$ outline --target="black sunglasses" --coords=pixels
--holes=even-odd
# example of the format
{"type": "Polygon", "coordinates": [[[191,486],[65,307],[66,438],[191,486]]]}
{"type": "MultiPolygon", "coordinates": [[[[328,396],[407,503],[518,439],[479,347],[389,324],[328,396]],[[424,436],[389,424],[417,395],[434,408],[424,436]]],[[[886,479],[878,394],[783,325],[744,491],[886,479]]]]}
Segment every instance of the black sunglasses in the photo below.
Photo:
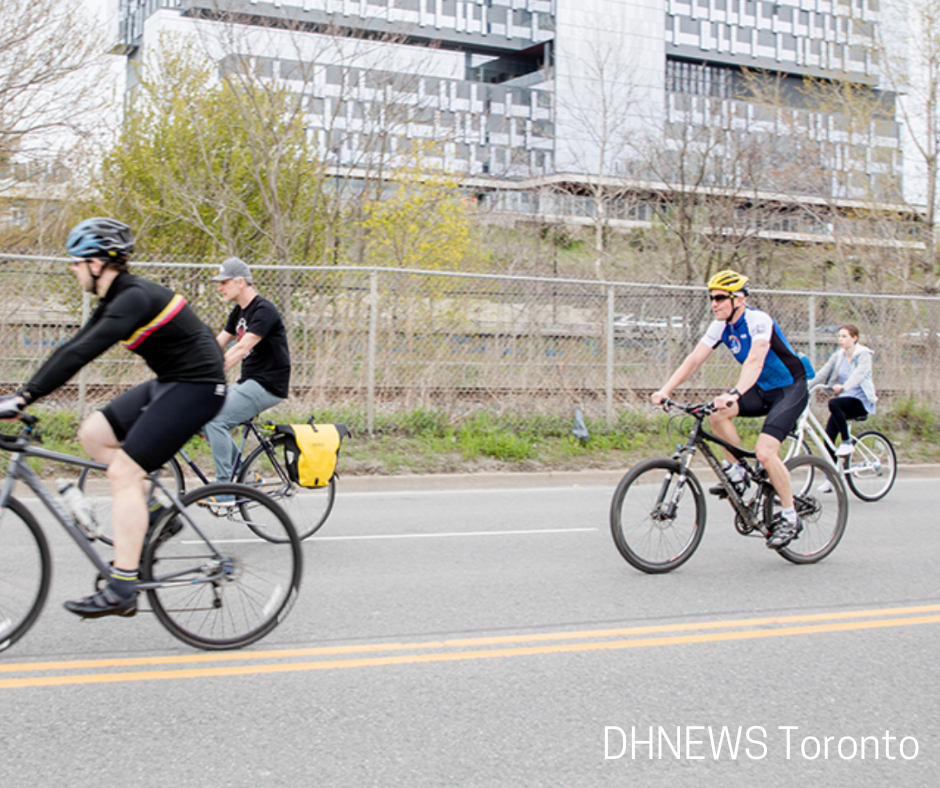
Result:
{"type": "Polygon", "coordinates": [[[710,295],[709,297],[711,302],[719,303],[727,300],[731,300],[732,296],[727,294],[719,294],[717,295],[710,295]]]}

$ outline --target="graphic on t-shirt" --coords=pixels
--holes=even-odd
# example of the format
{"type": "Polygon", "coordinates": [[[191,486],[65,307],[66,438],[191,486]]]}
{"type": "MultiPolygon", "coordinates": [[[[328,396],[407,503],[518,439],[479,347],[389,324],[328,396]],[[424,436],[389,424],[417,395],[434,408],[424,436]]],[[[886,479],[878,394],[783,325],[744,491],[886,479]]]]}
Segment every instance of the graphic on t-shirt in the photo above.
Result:
{"type": "MultiPolygon", "coordinates": [[[[240,341],[244,336],[248,328],[248,324],[246,318],[243,316],[239,318],[236,327],[236,332],[237,340],[240,341]]],[[[255,348],[251,348],[246,355],[251,355],[254,349],[255,348]]]]}

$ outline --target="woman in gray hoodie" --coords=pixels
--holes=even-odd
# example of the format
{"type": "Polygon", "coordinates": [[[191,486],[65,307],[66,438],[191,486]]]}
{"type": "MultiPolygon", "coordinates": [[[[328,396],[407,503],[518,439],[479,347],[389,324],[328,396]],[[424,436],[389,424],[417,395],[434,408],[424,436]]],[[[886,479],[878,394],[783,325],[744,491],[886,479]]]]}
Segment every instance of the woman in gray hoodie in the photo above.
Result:
{"type": "Polygon", "coordinates": [[[873,382],[872,367],[873,351],[859,343],[859,329],[854,324],[843,324],[838,332],[839,349],[835,351],[822,368],[808,384],[810,388],[819,384],[830,386],[837,396],[828,401],[830,416],[826,428],[826,432],[835,445],[837,437],[842,438],[836,451],[836,456],[849,456],[852,452],[847,423],[847,418],[856,418],[875,413],[877,398],[873,382]]]}

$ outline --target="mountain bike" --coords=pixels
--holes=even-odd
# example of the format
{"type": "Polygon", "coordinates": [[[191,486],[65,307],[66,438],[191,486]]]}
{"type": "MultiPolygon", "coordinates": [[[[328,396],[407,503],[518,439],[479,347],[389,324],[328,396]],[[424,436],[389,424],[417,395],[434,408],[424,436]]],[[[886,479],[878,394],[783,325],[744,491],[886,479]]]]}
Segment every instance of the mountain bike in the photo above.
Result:
{"type": "MultiPolygon", "coordinates": [[[[870,502],[881,500],[891,489],[897,477],[897,457],[892,442],[880,431],[869,429],[854,435],[849,424],[849,439],[853,447],[853,453],[847,457],[836,457],[836,447],[811,409],[812,395],[818,390],[829,390],[827,386],[817,385],[810,392],[810,399],[793,432],[786,442],[785,460],[800,454],[813,454],[812,446],[824,458],[835,457],[837,470],[844,478],[852,492],[863,501],[870,502]]],[[[813,485],[814,475],[806,473],[800,481],[800,489],[813,485]]],[[[849,420],[863,422],[867,417],[863,417],[849,420]]]]}
{"type": "MultiPolygon", "coordinates": [[[[252,419],[242,423],[243,433],[230,481],[252,486],[268,495],[284,509],[293,523],[300,539],[305,539],[314,533],[326,522],[333,508],[336,492],[336,475],[325,486],[318,488],[304,488],[291,479],[284,461],[283,449],[287,436],[273,432],[274,424],[266,423],[259,428],[252,419]],[[245,458],[245,449],[250,435],[255,437],[257,445],[245,458]]],[[[158,475],[179,497],[185,493],[185,478],[179,461],[174,456],[159,470],[158,475]]],[[[105,488],[104,480],[96,471],[84,469],[77,484],[83,490],[93,487],[105,488]]],[[[110,522],[110,501],[92,497],[96,516],[100,524],[110,522]]],[[[192,457],[183,449],[178,454],[203,484],[209,484],[210,480],[192,457]]],[[[101,538],[107,545],[111,543],[109,534],[102,534],[101,538]]],[[[263,538],[275,538],[269,532],[261,532],[263,538]]]]}
{"type": "MultiPolygon", "coordinates": [[[[665,409],[676,408],[692,418],[691,427],[681,430],[687,437],[673,456],[650,459],[635,465],[620,481],[611,502],[610,523],[614,541],[623,558],[636,568],[648,573],[664,573],[677,568],[688,560],[700,544],[706,524],[706,499],[700,482],[691,468],[693,458],[699,452],[717,476],[735,513],[734,525],[741,535],[768,538],[774,518],[780,507],[780,501],[764,469],[757,462],[755,453],[734,445],[706,431],[702,421],[715,410],[713,404],[684,405],[665,399],[662,404],[665,409]],[[750,493],[739,494],[710,445],[715,444],[728,450],[744,467],[750,484],[750,493]]],[[[816,563],[829,555],[838,545],[846,526],[848,503],[843,481],[831,464],[813,455],[799,455],[785,462],[792,475],[799,475],[811,469],[816,478],[829,480],[833,488],[833,494],[822,498],[811,490],[794,494],[794,504],[803,525],[801,532],[791,543],[776,550],[785,559],[798,564],[816,563]]]]}
{"type": "MultiPolygon", "coordinates": [[[[302,572],[301,544],[287,515],[269,496],[253,488],[233,483],[213,483],[178,497],[156,474],[149,478],[167,504],[148,530],[141,557],[138,591],[145,593],[151,610],[170,633],[187,644],[210,651],[243,647],[269,634],[287,614],[298,595],[302,572]],[[241,504],[220,514],[196,505],[206,495],[236,495],[241,504]],[[266,540],[252,535],[266,531],[266,540]]],[[[107,557],[96,548],[97,534],[81,525],[46,487],[27,461],[35,458],[103,472],[107,467],[94,461],[49,451],[34,445],[38,438],[36,416],[22,415],[18,434],[0,434],[0,449],[12,455],[0,492],[0,652],[15,643],[35,622],[45,602],[51,582],[51,556],[43,529],[28,507],[11,494],[17,481],[23,482],[67,532],[98,571],[97,586],[111,573],[107,557]]]]}

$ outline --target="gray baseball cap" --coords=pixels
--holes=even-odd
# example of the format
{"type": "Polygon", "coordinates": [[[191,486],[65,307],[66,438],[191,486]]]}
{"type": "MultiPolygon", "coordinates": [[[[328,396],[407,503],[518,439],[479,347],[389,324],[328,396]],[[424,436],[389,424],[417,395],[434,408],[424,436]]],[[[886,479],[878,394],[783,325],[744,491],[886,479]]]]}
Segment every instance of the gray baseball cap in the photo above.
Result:
{"type": "Polygon", "coordinates": [[[232,257],[225,260],[220,266],[218,276],[212,277],[211,281],[221,282],[236,278],[243,278],[248,282],[252,281],[251,273],[249,267],[241,260],[235,257],[232,257]]]}

